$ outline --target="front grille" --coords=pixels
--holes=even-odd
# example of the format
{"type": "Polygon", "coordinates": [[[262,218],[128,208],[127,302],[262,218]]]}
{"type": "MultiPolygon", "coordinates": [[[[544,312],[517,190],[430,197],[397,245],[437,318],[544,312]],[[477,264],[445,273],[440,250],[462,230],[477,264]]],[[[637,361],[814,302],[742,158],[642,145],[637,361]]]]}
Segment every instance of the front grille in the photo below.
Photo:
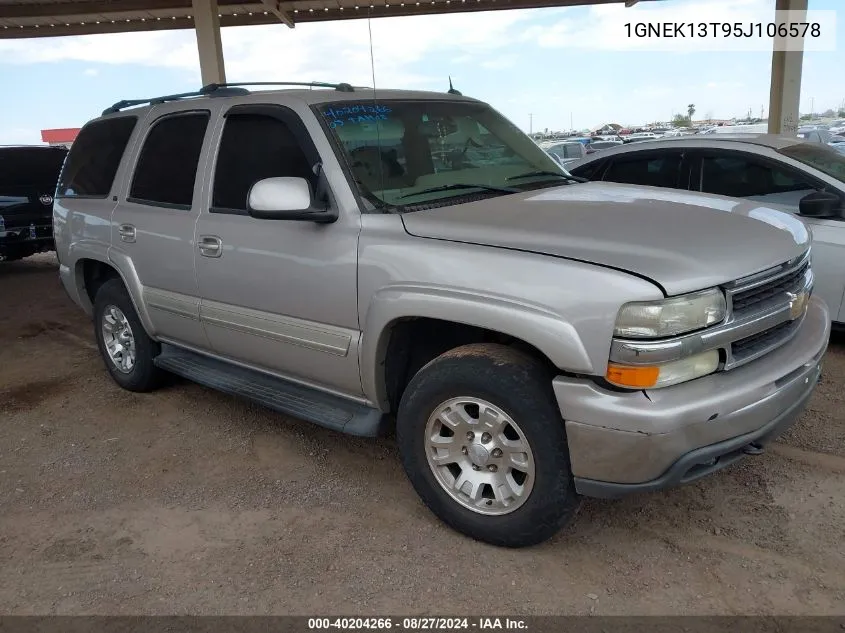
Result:
{"type": "Polygon", "coordinates": [[[737,365],[749,361],[770,351],[773,347],[786,342],[798,329],[801,319],[785,322],[753,335],[731,343],[732,364],[737,365]]]}
{"type": "Polygon", "coordinates": [[[751,289],[733,295],[732,302],[734,314],[740,315],[752,311],[757,306],[774,297],[786,292],[795,292],[803,288],[805,274],[810,264],[808,260],[803,265],[784,276],[751,289]]]}

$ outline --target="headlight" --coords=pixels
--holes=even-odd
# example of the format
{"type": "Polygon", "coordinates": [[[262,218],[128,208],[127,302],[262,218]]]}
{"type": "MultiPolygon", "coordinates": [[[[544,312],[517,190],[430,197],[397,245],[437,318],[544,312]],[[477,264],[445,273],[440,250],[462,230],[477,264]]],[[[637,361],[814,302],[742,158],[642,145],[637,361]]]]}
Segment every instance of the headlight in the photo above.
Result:
{"type": "Polygon", "coordinates": [[[614,336],[626,338],[657,338],[671,336],[703,328],[721,322],[726,316],[726,303],[724,295],[721,290],[715,288],[695,293],[651,302],[635,302],[626,304],[621,308],[617,317],[614,336]]]}
{"type": "Polygon", "coordinates": [[[658,365],[650,366],[626,365],[609,362],[605,378],[612,384],[625,388],[642,389],[665,387],[695,379],[715,372],[719,365],[719,350],[712,350],[686,358],[658,365]]]}

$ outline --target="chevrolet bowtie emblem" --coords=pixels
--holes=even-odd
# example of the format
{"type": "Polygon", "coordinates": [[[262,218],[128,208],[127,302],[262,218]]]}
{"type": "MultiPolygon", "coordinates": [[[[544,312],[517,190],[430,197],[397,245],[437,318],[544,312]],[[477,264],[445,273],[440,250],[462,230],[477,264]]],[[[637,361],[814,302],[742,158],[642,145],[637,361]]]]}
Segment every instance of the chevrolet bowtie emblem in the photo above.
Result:
{"type": "Polygon", "coordinates": [[[790,319],[794,320],[800,317],[804,314],[806,308],[808,297],[807,293],[804,291],[796,293],[788,292],[790,309],[790,319]]]}

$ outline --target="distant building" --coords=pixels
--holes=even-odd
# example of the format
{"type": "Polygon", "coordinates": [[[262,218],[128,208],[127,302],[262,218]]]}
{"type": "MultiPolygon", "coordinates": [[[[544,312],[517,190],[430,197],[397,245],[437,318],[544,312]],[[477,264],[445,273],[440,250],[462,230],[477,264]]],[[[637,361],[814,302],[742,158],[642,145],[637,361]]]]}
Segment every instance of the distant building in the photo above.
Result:
{"type": "Polygon", "coordinates": [[[46,143],[52,146],[63,146],[69,148],[75,139],[81,128],[59,128],[57,129],[47,129],[41,130],[41,134],[42,142],[46,143]]]}
{"type": "Polygon", "coordinates": [[[697,126],[718,126],[729,125],[735,122],[731,119],[714,119],[709,119],[696,120],[692,121],[692,125],[697,126]]]}
{"type": "Polygon", "coordinates": [[[591,134],[596,135],[610,135],[617,134],[624,127],[616,123],[608,123],[597,127],[590,130],[591,134]]]}

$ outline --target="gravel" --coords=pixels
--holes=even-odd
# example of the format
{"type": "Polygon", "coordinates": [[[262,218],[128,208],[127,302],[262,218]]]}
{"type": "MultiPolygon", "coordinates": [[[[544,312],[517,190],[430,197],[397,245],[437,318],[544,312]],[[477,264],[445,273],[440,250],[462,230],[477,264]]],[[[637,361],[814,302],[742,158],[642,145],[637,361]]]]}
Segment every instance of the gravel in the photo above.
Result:
{"type": "Polygon", "coordinates": [[[588,500],[573,524],[544,545],[524,550],[499,549],[470,540],[446,528],[421,505],[400,468],[393,439],[365,440],[343,436],[177,379],[152,395],[122,392],[109,378],[93,344],[93,327],[60,289],[54,257],[40,256],[0,266],[0,578],[0,612],[11,614],[592,614],[842,614],[845,603],[845,551],[843,547],[845,450],[844,401],[845,342],[835,336],[826,359],[824,378],[801,421],[763,456],[750,458],[710,478],[682,488],[615,501],[588,500]]]}

